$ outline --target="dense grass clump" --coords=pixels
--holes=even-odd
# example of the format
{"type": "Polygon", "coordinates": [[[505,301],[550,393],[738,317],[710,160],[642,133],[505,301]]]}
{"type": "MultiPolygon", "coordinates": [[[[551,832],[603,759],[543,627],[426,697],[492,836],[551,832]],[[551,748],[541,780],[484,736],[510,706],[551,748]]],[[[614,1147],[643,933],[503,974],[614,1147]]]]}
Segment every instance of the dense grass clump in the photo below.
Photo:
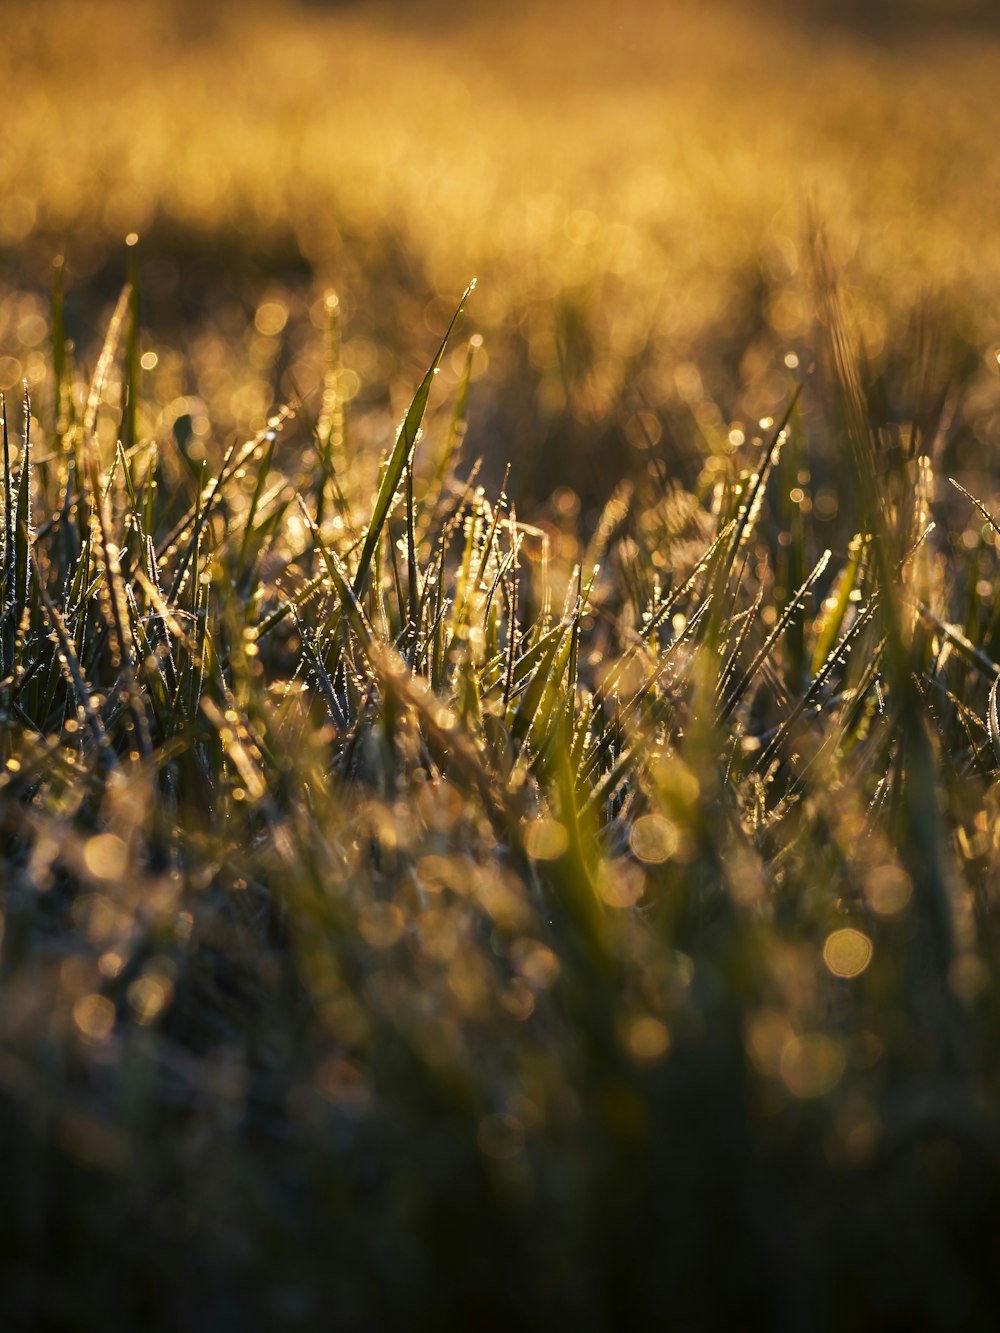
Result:
{"type": "Polygon", "coordinates": [[[652,463],[587,522],[566,477],[543,525],[520,520],[503,487],[488,491],[461,449],[474,346],[449,407],[421,435],[443,343],[378,471],[355,436],[344,398],[336,300],[329,298],[323,390],[223,450],[180,418],[161,431],[141,400],[137,298],[125,288],[89,382],[72,365],[57,289],[47,401],[4,405],[0,823],[5,862],[0,990],[0,1129],[8,1152],[0,1227],[5,1327],[125,1329],[627,1327],[899,1330],[991,1327],[1000,1235],[997,874],[998,525],[986,503],[938,478],[964,387],[927,385],[920,420],[887,420],[825,277],[816,345],[788,359],[785,413],[731,435],[689,491],[652,463]]]}

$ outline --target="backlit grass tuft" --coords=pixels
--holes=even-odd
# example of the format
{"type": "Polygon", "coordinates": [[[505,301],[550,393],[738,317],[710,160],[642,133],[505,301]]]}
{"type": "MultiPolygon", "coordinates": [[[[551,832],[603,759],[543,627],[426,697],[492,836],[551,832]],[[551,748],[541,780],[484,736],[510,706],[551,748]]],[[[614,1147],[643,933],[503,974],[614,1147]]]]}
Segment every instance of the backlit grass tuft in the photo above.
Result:
{"type": "Polygon", "coordinates": [[[783,365],[782,414],[739,429],[688,490],[653,466],[619,487],[590,518],[565,476],[544,522],[517,513],[510,484],[487,486],[461,446],[475,351],[461,304],[392,440],[374,455],[344,387],[339,303],[326,297],[319,391],[279,409],[225,445],[144,395],[145,341],[133,287],[122,291],[90,379],[67,350],[57,283],[44,394],[4,402],[0,820],[5,857],[0,1025],[0,1120],[9,1154],[1,1228],[6,1309],[27,1327],[493,1327],[574,1322],[580,1327],[987,1327],[993,1305],[997,1180],[996,984],[997,526],[990,498],[947,486],[939,470],[966,384],[924,383],[925,417],[889,423],[822,258],[816,342],[783,365]],[[456,377],[449,401],[436,390],[447,357],[456,377]]]}

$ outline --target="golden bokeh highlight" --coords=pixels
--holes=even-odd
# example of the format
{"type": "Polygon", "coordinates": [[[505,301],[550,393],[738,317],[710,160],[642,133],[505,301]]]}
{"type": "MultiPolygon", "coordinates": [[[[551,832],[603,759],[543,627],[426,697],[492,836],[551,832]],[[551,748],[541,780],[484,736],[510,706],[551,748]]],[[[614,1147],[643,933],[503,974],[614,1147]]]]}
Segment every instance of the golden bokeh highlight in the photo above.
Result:
{"type": "Polygon", "coordinates": [[[680,839],[676,824],[661,814],[654,813],[642,816],[634,822],[629,832],[629,844],[634,854],[639,860],[649,864],[659,864],[668,860],[677,852],[680,839]]]}
{"type": "Polygon", "coordinates": [[[865,971],[873,957],[873,944],[869,937],[855,928],[842,928],[831,933],[824,942],[823,955],[824,961],[829,971],[836,977],[847,979],[855,978],[865,971]]]}
{"type": "Polygon", "coordinates": [[[633,1020],[628,1026],[626,1034],[626,1045],[631,1056],[640,1063],[654,1063],[664,1058],[670,1050],[670,1034],[666,1025],[657,1018],[647,1015],[633,1020]]]}
{"type": "Polygon", "coordinates": [[[167,973],[154,969],[144,974],[130,985],[127,993],[136,1021],[143,1026],[148,1026],[168,1007],[173,996],[173,979],[167,973]]]}
{"type": "Polygon", "coordinates": [[[258,306],[255,316],[255,326],[258,332],[268,337],[277,335],[284,329],[288,321],[289,312],[287,307],[282,301],[264,301],[258,306]]]}
{"type": "Polygon", "coordinates": [[[120,879],[126,872],[128,865],[128,850],[124,842],[114,834],[106,833],[94,836],[87,840],[83,852],[84,864],[88,873],[95,879],[111,881],[120,879]]]}
{"type": "Polygon", "coordinates": [[[633,907],[642,899],[646,889],[645,876],[639,867],[623,861],[614,861],[599,867],[596,877],[596,884],[599,896],[607,905],[614,908],[625,909],[633,907]]]}
{"type": "Polygon", "coordinates": [[[88,994],[78,999],[73,1006],[73,1021],[80,1036],[88,1043],[98,1045],[102,1044],[110,1038],[115,1024],[115,1010],[111,1001],[100,994],[88,994]]]}
{"type": "Polygon", "coordinates": [[[393,903],[373,903],[366,906],[361,912],[358,919],[358,929],[363,939],[374,949],[388,949],[397,943],[401,937],[405,928],[405,919],[399,907],[393,903]]]}
{"type": "Polygon", "coordinates": [[[542,818],[527,824],[524,833],[524,843],[527,854],[533,859],[539,861],[550,861],[559,859],[569,847],[569,834],[562,823],[552,818],[542,818]]]}
{"type": "Polygon", "coordinates": [[[911,900],[913,888],[910,876],[902,868],[892,864],[885,864],[873,868],[867,875],[864,886],[865,896],[873,911],[882,916],[894,916],[905,910],[911,900]]]}
{"type": "Polygon", "coordinates": [[[554,984],[560,974],[560,963],[555,953],[548,946],[529,939],[523,939],[515,942],[511,949],[511,961],[527,985],[538,990],[546,990],[554,984]]]}
{"type": "Polygon", "coordinates": [[[744,1034],[744,1043],[748,1054],[759,1072],[769,1077],[777,1077],[780,1071],[782,1054],[794,1034],[788,1019],[785,1015],[774,1010],[765,1009],[751,1016],[746,1023],[744,1034]]]}
{"type": "Polygon", "coordinates": [[[808,1033],[788,1039],[782,1050],[779,1067],[781,1077],[792,1096],[808,1101],[825,1096],[835,1088],[843,1075],[846,1062],[842,1046],[839,1042],[823,1033],[808,1033]]]}

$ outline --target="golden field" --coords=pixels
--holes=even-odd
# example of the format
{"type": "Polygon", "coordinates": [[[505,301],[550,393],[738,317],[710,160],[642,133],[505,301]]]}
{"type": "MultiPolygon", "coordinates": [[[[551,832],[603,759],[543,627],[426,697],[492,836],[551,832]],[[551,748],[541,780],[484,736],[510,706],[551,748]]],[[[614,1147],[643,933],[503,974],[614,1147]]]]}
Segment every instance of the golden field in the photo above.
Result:
{"type": "MultiPolygon", "coordinates": [[[[99,264],[122,277],[121,238],[137,231],[152,269],[147,292],[154,325],[171,292],[170,254],[212,247],[211,275],[251,267],[254,303],[273,299],[295,316],[329,284],[343,296],[349,336],[344,358],[362,385],[415,374],[468,278],[481,281],[470,316],[488,340],[477,372],[495,384],[522,382],[533,410],[500,423],[544,444],[546,419],[608,424],[678,396],[693,401],[710,445],[740,412],[771,410],[788,388],[779,356],[808,336],[814,317],[809,237],[822,228],[868,350],[877,357],[926,303],[984,357],[995,339],[1000,265],[1000,107],[994,94],[1000,51],[989,30],[954,19],[929,26],[897,20],[874,30],[802,16],[801,6],[625,1],[612,7],[563,3],[224,5],[44,2],[20,10],[0,51],[0,78],[8,92],[0,151],[0,236],[12,285],[42,287],[53,252],[64,250],[81,286],[99,264]]],[[[43,360],[19,352],[17,326],[36,310],[8,301],[0,331],[0,379],[40,378],[43,360]]],[[[269,389],[248,389],[242,365],[240,385],[204,389],[220,426],[262,414],[269,389]]],[[[315,355],[285,384],[307,394],[318,380],[315,355]]],[[[283,322],[273,310],[261,320],[265,335],[283,322]]]]}

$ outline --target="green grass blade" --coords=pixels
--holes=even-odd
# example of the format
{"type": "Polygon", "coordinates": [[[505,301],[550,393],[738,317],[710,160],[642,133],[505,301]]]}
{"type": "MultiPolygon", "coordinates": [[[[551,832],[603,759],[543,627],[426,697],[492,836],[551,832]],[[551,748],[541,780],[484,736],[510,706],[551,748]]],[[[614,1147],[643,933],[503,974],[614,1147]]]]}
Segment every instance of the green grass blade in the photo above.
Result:
{"type": "Polygon", "coordinates": [[[409,407],[385,467],[352,585],[355,596],[360,597],[365,591],[372,562],[396,493],[415,446],[432,385],[440,367],[451,334],[475,285],[474,279],[465,290],[432,363],[409,407]]]}

